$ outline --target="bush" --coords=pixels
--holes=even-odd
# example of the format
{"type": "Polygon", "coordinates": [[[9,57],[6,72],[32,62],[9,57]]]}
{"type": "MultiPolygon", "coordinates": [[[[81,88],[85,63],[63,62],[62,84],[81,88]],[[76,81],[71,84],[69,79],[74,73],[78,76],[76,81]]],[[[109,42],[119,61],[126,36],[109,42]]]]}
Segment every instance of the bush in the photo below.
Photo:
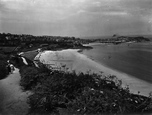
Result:
{"type": "Polygon", "coordinates": [[[9,73],[6,67],[7,65],[8,64],[4,61],[0,60],[0,79],[2,79],[6,77],[9,73]]]}
{"type": "Polygon", "coordinates": [[[39,69],[31,67],[25,67],[21,72],[22,79],[21,81],[21,85],[25,88],[23,89],[30,90],[34,93],[30,96],[29,97],[28,102],[30,106],[30,113],[56,113],[60,112],[60,111],[65,110],[69,113],[82,114],[90,114],[113,113],[134,113],[146,111],[149,109],[146,109],[150,104],[151,99],[143,96],[130,94],[127,86],[124,90],[121,86],[121,81],[120,81],[114,76],[110,76],[104,77],[100,75],[95,74],[91,74],[91,76],[89,73],[85,74],[81,73],[77,75],[75,72],[71,73],[67,73],[60,71],[51,71],[46,68],[42,66],[39,69]]]}
{"type": "Polygon", "coordinates": [[[6,77],[9,73],[9,71],[7,69],[7,56],[3,54],[0,54],[0,79],[2,79],[6,77]]]}
{"type": "Polygon", "coordinates": [[[32,86],[35,86],[33,85],[37,83],[35,80],[37,74],[39,73],[37,68],[34,67],[24,66],[20,69],[21,78],[20,85],[23,86],[24,91],[25,90],[31,90],[32,86]]]}
{"type": "Polygon", "coordinates": [[[40,81],[41,83],[43,79],[45,80],[48,76],[50,72],[51,71],[47,69],[44,65],[40,64],[39,63],[40,68],[39,68],[32,66],[27,66],[25,65],[20,68],[21,79],[20,84],[22,86],[23,90],[32,90],[32,88],[34,88],[40,81]]]}

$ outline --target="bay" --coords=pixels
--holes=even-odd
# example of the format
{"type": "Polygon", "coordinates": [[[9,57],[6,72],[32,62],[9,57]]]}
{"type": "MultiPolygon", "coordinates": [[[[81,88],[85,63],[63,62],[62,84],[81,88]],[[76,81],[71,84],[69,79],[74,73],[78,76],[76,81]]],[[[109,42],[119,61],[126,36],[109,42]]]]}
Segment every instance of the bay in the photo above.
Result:
{"type": "Polygon", "coordinates": [[[147,82],[152,83],[152,42],[149,42],[145,43],[128,43],[116,45],[110,44],[98,44],[91,46],[94,48],[90,50],[83,50],[83,52],[82,53],[86,55],[90,58],[95,60],[101,64],[102,64],[108,67],[124,73],[128,74],[137,78],[143,80],[147,82]]]}

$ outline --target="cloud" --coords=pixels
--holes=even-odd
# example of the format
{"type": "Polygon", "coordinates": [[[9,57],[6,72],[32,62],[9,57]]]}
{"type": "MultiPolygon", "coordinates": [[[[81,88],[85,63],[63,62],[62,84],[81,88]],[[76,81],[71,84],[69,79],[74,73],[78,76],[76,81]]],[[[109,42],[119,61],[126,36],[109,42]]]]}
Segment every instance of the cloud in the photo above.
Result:
{"type": "Polygon", "coordinates": [[[93,35],[108,34],[112,33],[117,32],[129,33],[131,31],[139,33],[142,31],[144,32],[148,31],[150,33],[147,28],[152,31],[151,21],[152,17],[152,0],[0,0],[0,29],[10,32],[9,31],[13,32],[13,31],[21,33],[47,34],[72,35],[93,35]]]}
{"type": "Polygon", "coordinates": [[[129,13],[120,5],[120,0],[90,0],[89,4],[85,5],[82,9],[84,10],[80,10],[79,13],[89,13],[91,14],[104,15],[102,16],[106,15],[113,16],[117,15],[120,16],[124,16],[128,15],[129,17],[129,13]]]}
{"type": "Polygon", "coordinates": [[[143,16],[151,14],[152,10],[152,1],[150,0],[122,0],[121,3],[122,7],[123,7],[127,10],[134,15],[142,15],[143,16]]]}
{"type": "Polygon", "coordinates": [[[13,20],[15,16],[16,17],[22,20],[25,19],[26,21],[29,17],[32,22],[33,19],[33,21],[37,20],[38,21],[54,21],[60,19],[62,19],[69,15],[70,15],[70,10],[68,11],[67,7],[69,6],[64,7],[66,3],[65,1],[63,2],[60,1],[62,0],[56,0],[58,2],[55,2],[55,0],[50,0],[51,1],[45,0],[39,0],[35,1],[25,0],[4,0],[1,2],[5,7],[2,9],[6,12],[3,12],[3,17],[12,17],[13,20]]]}
{"type": "MultiPolygon", "coordinates": [[[[16,10],[17,11],[24,10],[30,5],[26,4],[29,3],[23,0],[2,0],[0,1],[5,7],[5,9],[10,10],[16,10]]],[[[29,0],[27,0],[27,1],[28,1],[29,0]]]]}
{"type": "Polygon", "coordinates": [[[119,11],[115,12],[111,11],[112,12],[104,12],[103,15],[107,15],[116,16],[127,16],[130,15],[126,12],[121,11],[123,12],[117,12],[119,11]]]}
{"type": "Polygon", "coordinates": [[[147,9],[151,9],[152,7],[152,1],[150,0],[129,0],[125,1],[127,0],[122,0],[121,2],[123,6],[125,6],[135,8],[147,9]]]}

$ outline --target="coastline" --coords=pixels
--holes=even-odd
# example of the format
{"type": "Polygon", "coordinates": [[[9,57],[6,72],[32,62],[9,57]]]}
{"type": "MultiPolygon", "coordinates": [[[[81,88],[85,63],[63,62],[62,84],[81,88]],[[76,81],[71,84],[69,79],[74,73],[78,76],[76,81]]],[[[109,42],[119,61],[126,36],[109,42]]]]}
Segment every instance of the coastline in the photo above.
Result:
{"type": "MultiPolygon", "coordinates": [[[[102,75],[108,76],[109,75],[114,75],[120,80],[122,80],[122,85],[124,88],[127,84],[128,85],[131,93],[138,94],[138,91],[140,91],[140,93],[139,95],[149,96],[149,94],[151,91],[149,87],[152,87],[152,84],[150,84],[146,82],[129,75],[126,74],[115,70],[105,66],[106,65],[102,64],[95,60],[90,59],[90,58],[83,54],[78,51],[82,49],[66,49],[68,50],[56,51],[49,51],[51,50],[44,51],[39,53],[35,58],[38,57],[42,63],[47,64],[51,64],[53,63],[58,65],[59,66],[67,65],[68,70],[64,67],[61,68],[64,70],[69,71],[74,71],[74,69],[76,73],[82,72],[84,73],[89,72],[90,74],[93,73],[101,74],[101,72],[103,72],[102,75]]],[[[17,113],[25,115],[28,111],[28,105],[26,102],[27,98],[30,94],[30,92],[24,92],[21,90],[21,86],[19,84],[21,77],[17,68],[16,71],[15,71],[5,79],[0,81],[1,87],[1,92],[3,92],[3,90],[7,90],[2,94],[6,95],[5,98],[0,105],[2,105],[4,104],[8,106],[1,106],[0,109],[0,113],[10,114],[9,113],[19,114],[17,113]],[[5,89],[2,88],[4,87],[5,89]]],[[[32,55],[36,55],[35,54],[34,50],[33,52],[29,52],[34,54],[32,55]]],[[[1,95],[3,96],[2,98],[5,96],[1,95]]]]}
{"type": "Polygon", "coordinates": [[[83,46],[91,46],[104,44],[106,43],[90,43],[88,44],[83,44],[83,46]]]}
{"type": "Polygon", "coordinates": [[[87,72],[92,73],[96,73],[101,74],[101,72],[103,72],[102,74],[107,76],[108,75],[115,75],[118,79],[122,80],[122,86],[124,87],[128,85],[131,93],[138,94],[138,92],[139,90],[141,95],[149,96],[150,91],[151,93],[150,87],[152,87],[152,84],[148,83],[144,81],[134,77],[107,67],[104,65],[100,63],[99,63],[95,60],[90,59],[90,58],[83,54],[79,53],[78,54],[79,49],[67,49],[69,50],[55,51],[45,51],[40,53],[40,55],[38,54],[35,58],[39,57],[40,61],[44,64],[52,64],[62,67],[60,68],[65,70],[65,66],[64,68],[61,66],[66,65],[67,68],[66,69],[67,71],[71,71],[75,70],[77,73],[82,72],[86,73],[87,72]]]}
{"type": "Polygon", "coordinates": [[[86,60],[86,63],[89,63],[89,66],[92,68],[91,66],[93,66],[94,69],[92,70],[96,70],[93,72],[100,73],[100,71],[104,73],[102,74],[107,76],[110,75],[114,75],[120,80],[122,80],[122,86],[124,87],[129,86],[130,92],[135,94],[139,94],[138,93],[139,90],[141,95],[149,96],[149,94],[152,90],[151,91],[152,85],[152,84],[151,84],[147,82],[142,80],[135,77],[122,72],[116,70],[106,66],[106,65],[100,63],[95,60],[90,59],[90,58],[83,54],[80,55],[84,55],[84,60],[86,60]]]}

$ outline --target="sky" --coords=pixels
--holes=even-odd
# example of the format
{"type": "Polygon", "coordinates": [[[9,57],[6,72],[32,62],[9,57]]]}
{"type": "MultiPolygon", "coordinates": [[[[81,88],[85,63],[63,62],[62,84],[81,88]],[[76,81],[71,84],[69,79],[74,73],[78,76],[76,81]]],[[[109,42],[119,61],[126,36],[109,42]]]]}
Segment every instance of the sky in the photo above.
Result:
{"type": "Polygon", "coordinates": [[[78,37],[87,36],[112,36],[113,34],[124,35],[139,35],[152,34],[152,0],[0,0],[0,32],[11,33],[21,34],[44,35],[67,36],[74,36],[78,37]]]}

